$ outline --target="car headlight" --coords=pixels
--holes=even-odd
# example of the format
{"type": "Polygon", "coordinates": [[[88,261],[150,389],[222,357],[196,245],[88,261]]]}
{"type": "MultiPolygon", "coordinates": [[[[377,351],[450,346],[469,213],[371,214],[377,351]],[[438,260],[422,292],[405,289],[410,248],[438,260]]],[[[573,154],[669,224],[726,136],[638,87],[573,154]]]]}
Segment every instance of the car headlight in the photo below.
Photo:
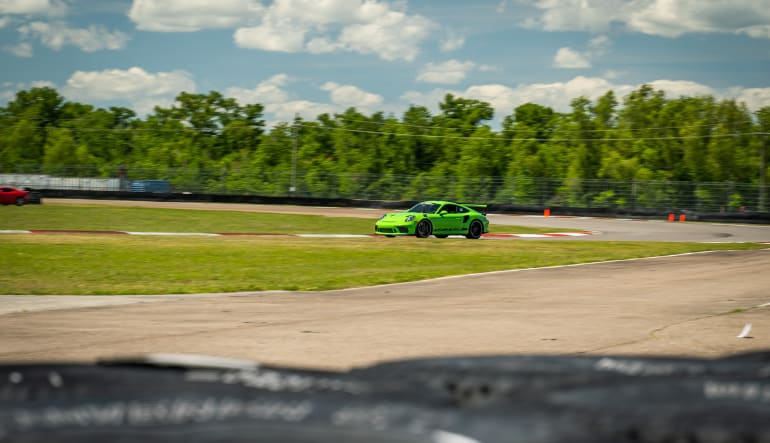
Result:
{"type": "Polygon", "coordinates": [[[405,222],[411,222],[415,220],[415,216],[411,215],[406,217],[405,222]]]}

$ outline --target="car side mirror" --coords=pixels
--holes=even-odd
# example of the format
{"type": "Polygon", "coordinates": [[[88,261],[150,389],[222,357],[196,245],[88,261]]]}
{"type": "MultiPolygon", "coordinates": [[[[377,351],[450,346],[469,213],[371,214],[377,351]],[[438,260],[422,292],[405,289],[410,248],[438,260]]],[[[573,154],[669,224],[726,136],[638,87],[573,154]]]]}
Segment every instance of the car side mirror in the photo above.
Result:
{"type": "Polygon", "coordinates": [[[449,214],[447,213],[449,212],[445,210],[441,210],[443,211],[440,211],[439,215],[442,216],[449,214]]]}

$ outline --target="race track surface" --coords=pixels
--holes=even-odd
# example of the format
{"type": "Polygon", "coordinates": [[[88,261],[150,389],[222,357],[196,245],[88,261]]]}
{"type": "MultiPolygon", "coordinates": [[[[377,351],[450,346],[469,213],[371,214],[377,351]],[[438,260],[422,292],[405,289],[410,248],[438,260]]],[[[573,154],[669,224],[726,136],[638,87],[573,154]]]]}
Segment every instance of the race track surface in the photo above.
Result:
{"type": "MultiPolygon", "coordinates": [[[[0,296],[0,361],[85,361],[150,353],[188,353],[247,359],[282,365],[342,369],[388,360],[430,356],[500,354],[624,354],[716,357],[745,351],[770,349],[770,249],[751,251],[727,251],[538,269],[500,272],[373,287],[323,292],[268,292],[156,296],[0,296]],[[748,324],[752,324],[748,337],[737,337],[748,324]]],[[[665,222],[491,215],[493,222],[591,230],[590,240],[737,241],[770,241],[768,227],[665,222]]],[[[381,211],[334,208],[259,207],[270,212],[296,211],[377,218],[381,211]]],[[[226,205],[235,210],[254,210],[257,205],[226,205]]]]}
{"type": "MultiPolygon", "coordinates": [[[[544,227],[552,227],[554,233],[568,229],[587,231],[593,234],[580,239],[591,241],[603,240],[612,241],[662,241],[685,242],[770,242],[770,225],[752,225],[685,222],[670,223],[662,219],[620,219],[577,217],[563,217],[553,213],[551,217],[493,214],[489,214],[491,232],[495,233],[495,225],[510,225],[544,227]]],[[[365,208],[319,207],[284,205],[270,205],[211,203],[92,200],[67,199],[46,199],[46,204],[76,204],[157,207],[204,210],[230,210],[250,212],[267,212],[291,214],[305,214],[376,219],[389,210],[365,208]]]]}

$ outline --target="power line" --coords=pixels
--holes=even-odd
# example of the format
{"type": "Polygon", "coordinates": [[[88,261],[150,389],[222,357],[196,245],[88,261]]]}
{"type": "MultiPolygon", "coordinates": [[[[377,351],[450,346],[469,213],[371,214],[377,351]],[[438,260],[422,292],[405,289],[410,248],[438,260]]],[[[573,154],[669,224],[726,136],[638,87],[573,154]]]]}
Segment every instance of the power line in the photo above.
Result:
{"type": "MultiPolygon", "coordinates": [[[[649,131],[672,130],[679,130],[695,128],[706,128],[719,126],[722,122],[704,124],[680,126],[660,127],[630,128],[616,128],[594,129],[532,129],[512,128],[511,131],[516,132],[539,132],[546,131],[550,133],[574,133],[597,132],[610,132],[622,130],[634,132],[649,131]]],[[[358,123],[378,125],[391,124],[401,127],[417,128],[422,129],[432,129],[451,130],[460,128],[449,128],[438,126],[434,126],[416,125],[395,121],[386,120],[385,122],[343,119],[346,123],[358,123]]]]}
{"type": "MultiPolygon", "coordinates": [[[[693,139],[720,138],[727,138],[743,136],[760,135],[768,135],[768,133],[758,132],[750,132],[748,133],[714,134],[702,135],[680,136],[644,137],[620,137],[598,138],[514,138],[511,140],[520,141],[559,142],[612,141],[678,140],[693,139]]],[[[418,137],[427,138],[450,139],[475,140],[500,140],[505,137],[500,136],[490,137],[464,136],[455,136],[424,134],[413,134],[363,130],[344,128],[320,128],[322,129],[358,133],[381,135],[389,135],[403,137],[418,137]]]]}
{"type": "MultiPolygon", "coordinates": [[[[546,142],[587,142],[594,141],[598,142],[621,141],[651,141],[732,138],[750,136],[765,136],[770,135],[768,132],[744,132],[742,133],[712,134],[668,136],[636,137],[582,137],[572,138],[550,137],[511,137],[510,140],[521,141],[546,142]]],[[[206,132],[220,134],[225,131],[252,131],[262,129],[252,126],[247,126],[227,128],[196,128],[192,127],[180,128],[96,128],[80,127],[76,128],[62,127],[49,127],[44,128],[49,131],[59,129],[77,133],[82,132],[104,132],[127,133],[137,132],[152,133],[202,133],[206,132]]],[[[497,141],[509,138],[502,135],[488,137],[433,134],[416,134],[387,131],[380,131],[311,125],[307,123],[300,123],[300,127],[332,131],[401,137],[459,140],[468,140],[497,141]]],[[[622,132],[626,129],[613,129],[606,132],[622,132]]],[[[0,129],[12,128],[10,126],[0,127],[0,129]]],[[[650,131],[657,129],[651,127],[650,131]]]]}
{"type": "MultiPolygon", "coordinates": [[[[680,130],[702,128],[715,128],[721,126],[722,122],[707,123],[694,125],[629,128],[581,129],[544,129],[512,128],[511,131],[524,133],[546,131],[551,134],[566,133],[597,133],[621,131],[635,132],[673,130],[680,130]]],[[[176,129],[142,128],[129,127],[113,128],[90,128],[86,127],[76,128],[54,126],[58,128],[76,131],[97,130],[116,130],[167,131],[195,130],[200,131],[221,131],[227,127],[217,126],[213,128],[200,128],[188,127],[176,129]]],[[[416,125],[392,120],[386,120],[382,122],[341,118],[348,123],[357,123],[381,126],[385,124],[391,124],[400,127],[436,130],[456,130],[462,128],[452,128],[437,126],[416,125]]],[[[299,126],[328,129],[327,126],[319,125],[315,122],[306,121],[299,123],[299,126]]],[[[84,118],[72,118],[68,119],[56,119],[56,122],[75,122],[88,121],[84,118]]],[[[37,117],[30,118],[14,119],[18,121],[47,121],[48,119],[37,117]]],[[[171,119],[167,123],[174,123],[185,124],[185,120],[171,119]]],[[[231,127],[227,129],[251,129],[255,126],[244,126],[242,127],[231,127]]],[[[143,123],[139,119],[128,122],[143,123]]],[[[245,119],[234,119],[238,121],[248,121],[245,119]]],[[[381,131],[390,135],[393,132],[381,131]]],[[[286,122],[280,123],[291,126],[286,122]]]]}

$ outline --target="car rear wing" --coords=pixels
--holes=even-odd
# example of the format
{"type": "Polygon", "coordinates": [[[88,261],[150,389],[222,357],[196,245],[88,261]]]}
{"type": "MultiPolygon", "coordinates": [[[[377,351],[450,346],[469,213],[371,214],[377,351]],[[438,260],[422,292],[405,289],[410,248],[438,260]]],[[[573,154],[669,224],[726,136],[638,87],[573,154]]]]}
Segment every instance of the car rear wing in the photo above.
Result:
{"type": "Polygon", "coordinates": [[[463,205],[473,209],[476,210],[484,215],[486,215],[486,211],[487,205],[473,204],[463,204],[463,205]]]}

